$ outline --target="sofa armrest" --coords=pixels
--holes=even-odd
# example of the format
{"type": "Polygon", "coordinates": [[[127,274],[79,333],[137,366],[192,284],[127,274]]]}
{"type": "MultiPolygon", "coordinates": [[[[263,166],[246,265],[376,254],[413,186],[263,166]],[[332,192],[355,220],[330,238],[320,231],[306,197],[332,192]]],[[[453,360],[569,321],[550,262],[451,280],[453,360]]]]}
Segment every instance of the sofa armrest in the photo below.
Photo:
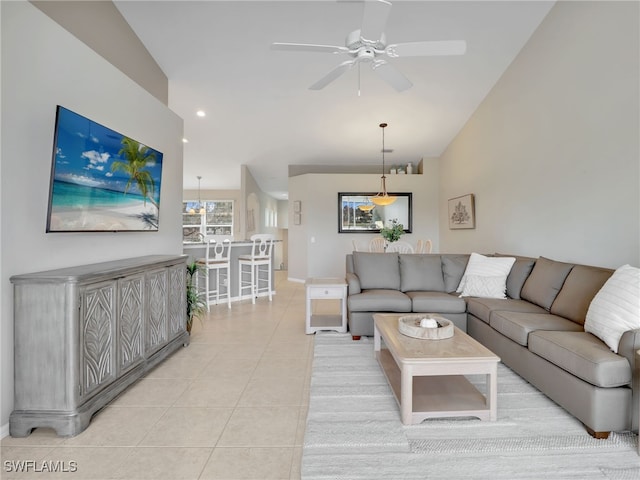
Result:
{"type": "Polygon", "coordinates": [[[632,410],[631,414],[632,424],[632,430],[638,432],[640,409],[640,329],[628,330],[623,334],[619,343],[618,353],[626,358],[629,362],[632,372],[632,381],[631,385],[632,391],[632,410]]]}
{"type": "Polygon", "coordinates": [[[628,359],[630,366],[631,364],[632,371],[635,370],[636,364],[635,366],[636,351],[640,349],[640,329],[633,329],[625,332],[622,336],[619,343],[618,349],[618,353],[628,359]]]}
{"type": "Polygon", "coordinates": [[[361,287],[359,277],[355,273],[347,272],[346,275],[346,279],[348,286],[348,295],[352,295],[361,293],[361,287]]]}

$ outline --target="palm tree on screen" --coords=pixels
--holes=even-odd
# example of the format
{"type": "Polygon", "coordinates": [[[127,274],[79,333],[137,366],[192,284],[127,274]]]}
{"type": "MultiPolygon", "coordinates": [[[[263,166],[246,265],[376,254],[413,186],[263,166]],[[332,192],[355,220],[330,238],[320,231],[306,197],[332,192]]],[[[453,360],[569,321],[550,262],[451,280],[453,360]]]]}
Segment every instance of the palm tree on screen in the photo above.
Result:
{"type": "Polygon", "coordinates": [[[155,183],[151,174],[145,167],[155,164],[156,158],[155,152],[131,138],[123,137],[121,142],[122,147],[118,153],[120,156],[126,159],[126,161],[114,161],[111,168],[114,172],[119,170],[129,174],[129,179],[125,187],[124,193],[126,194],[133,184],[135,182],[146,203],[147,199],[159,210],[159,206],[153,197],[155,190],[155,183]]]}

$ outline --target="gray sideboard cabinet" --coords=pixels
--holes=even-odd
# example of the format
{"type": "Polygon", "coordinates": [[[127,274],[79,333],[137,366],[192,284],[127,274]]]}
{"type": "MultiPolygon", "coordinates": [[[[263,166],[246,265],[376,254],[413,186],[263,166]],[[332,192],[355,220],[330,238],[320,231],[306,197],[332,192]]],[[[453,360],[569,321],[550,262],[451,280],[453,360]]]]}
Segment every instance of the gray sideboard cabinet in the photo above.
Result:
{"type": "Polygon", "coordinates": [[[181,346],[190,343],[186,328],[186,255],[153,255],[141,257],[21,275],[11,276],[14,287],[14,409],[10,417],[10,435],[16,437],[28,436],[35,427],[52,427],[60,436],[75,436],[89,425],[91,417],[135,381],[181,346]]]}

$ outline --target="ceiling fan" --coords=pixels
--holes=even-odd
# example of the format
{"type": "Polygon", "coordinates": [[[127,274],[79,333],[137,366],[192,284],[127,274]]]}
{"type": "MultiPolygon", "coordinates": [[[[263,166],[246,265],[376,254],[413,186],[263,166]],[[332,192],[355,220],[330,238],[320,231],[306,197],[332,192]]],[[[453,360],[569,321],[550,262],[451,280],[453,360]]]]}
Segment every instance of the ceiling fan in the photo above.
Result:
{"type": "Polygon", "coordinates": [[[328,53],[345,54],[352,58],[344,61],[315,83],[308,88],[312,90],[320,90],[338,78],[357,64],[369,63],[374,72],[399,92],[409,89],[413,84],[396,68],[382,57],[394,58],[399,57],[457,55],[463,55],[466,50],[466,42],[462,40],[436,41],[426,41],[391,44],[387,44],[386,37],[384,31],[391,8],[391,2],[384,0],[366,0],[361,28],[352,32],[346,37],[345,46],[336,46],[326,45],[274,42],[271,47],[274,50],[321,52],[328,53]]]}

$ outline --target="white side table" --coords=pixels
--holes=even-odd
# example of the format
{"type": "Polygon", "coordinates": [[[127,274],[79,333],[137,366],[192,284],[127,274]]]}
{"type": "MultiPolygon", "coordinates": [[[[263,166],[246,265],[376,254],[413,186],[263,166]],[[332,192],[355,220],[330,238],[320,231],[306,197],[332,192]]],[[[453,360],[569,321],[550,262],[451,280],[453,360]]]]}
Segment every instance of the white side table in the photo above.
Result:
{"type": "Polygon", "coordinates": [[[334,330],[341,333],[347,333],[347,314],[346,310],[347,292],[347,284],[345,280],[341,278],[310,278],[305,281],[306,289],[306,326],[305,330],[306,334],[311,334],[321,330],[334,330]],[[341,314],[312,314],[312,300],[322,300],[325,299],[336,299],[340,300],[341,306],[341,314]]]}

